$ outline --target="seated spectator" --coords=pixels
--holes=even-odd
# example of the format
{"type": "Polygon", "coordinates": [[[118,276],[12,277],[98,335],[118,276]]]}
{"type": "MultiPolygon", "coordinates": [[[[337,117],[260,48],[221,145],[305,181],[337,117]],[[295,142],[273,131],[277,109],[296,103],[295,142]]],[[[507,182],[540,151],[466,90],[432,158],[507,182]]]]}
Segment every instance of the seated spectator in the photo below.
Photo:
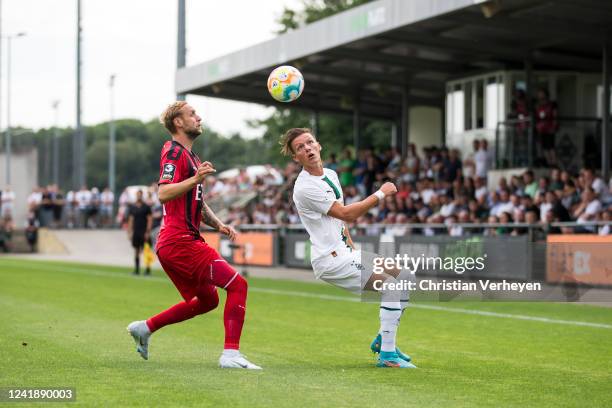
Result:
{"type": "MultiPolygon", "coordinates": [[[[574,212],[573,216],[577,219],[578,224],[596,220],[597,214],[601,211],[602,207],[601,203],[598,199],[594,191],[591,187],[587,187],[584,191],[582,195],[582,200],[581,202],[574,212]]],[[[591,227],[587,227],[586,230],[591,231],[595,230],[591,227]]]]}
{"type": "Polygon", "coordinates": [[[498,224],[498,218],[494,215],[489,215],[488,219],[487,220],[487,224],[491,225],[487,227],[484,232],[484,236],[495,236],[497,235],[497,231],[496,227],[492,226],[495,224],[498,224]]]}
{"type": "Polygon", "coordinates": [[[607,224],[603,225],[598,228],[598,235],[603,236],[605,236],[610,235],[612,224],[611,226],[612,216],[612,210],[606,210],[608,211],[603,211],[600,215],[599,220],[607,222],[607,224]]]}
{"type": "Polygon", "coordinates": [[[561,172],[558,167],[553,167],[551,170],[550,177],[550,181],[549,190],[554,191],[563,189],[564,182],[561,179],[561,172]]]}
{"type": "MultiPolygon", "coordinates": [[[[521,224],[526,222],[525,215],[524,211],[517,207],[514,211],[513,214],[514,223],[517,224],[521,224]]],[[[524,235],[528,233],[528,228],[522,227],[517,227],[512,230],[511,235],[514,236],[524,235]]]]}
{"type": "Polygon", "coordinates": [[[468,204],[469,216],[469,222],[478,223],[484,221],[489,215],[487,210],[478,203],[475,199],[471,199],[468,204]]]}
{"type": "MultiPolygon", "coordinates": [[[[509,212],[503,211],[499,216],[499,223],[502,224],[510,224],[514,222],[513,218],[509,212]]],[[[496,235],[510,235],[512,231],[512,228],[507,225],[503,225],[496,229],[496,235]]]]}
{"type": "Polygon", "coordinates": [[[456,215],[450,215],[447,219],[446,217],[445,223],[447,226],[447,231],[449,236],[456,237],[461,237],[463,234],[463,229],[461,226],[457,226],[458,218],[456,215]]]}
{"type": "Polygon", "coordinates": [[[538,184],[535,182],[534,177],[533,171],[529,170],[528,170],[523,173],[523,175],[524,193],[532,197],[533,199],[536,196],[538,188],[538,184]]]}

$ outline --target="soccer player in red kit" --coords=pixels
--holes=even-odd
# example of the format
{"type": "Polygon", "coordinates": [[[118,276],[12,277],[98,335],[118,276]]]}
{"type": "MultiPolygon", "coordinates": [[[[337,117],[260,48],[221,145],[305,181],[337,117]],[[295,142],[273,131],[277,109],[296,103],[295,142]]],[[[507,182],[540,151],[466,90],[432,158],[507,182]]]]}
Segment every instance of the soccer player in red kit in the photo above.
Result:
{"type": "Polygon", "coordinates": [[[158,198],[163,205],[163,221],[157,241],[156,250],[161,265],[185,300],[146,320],[131,322],[127,329],[136,342],[138,352],[144,359],[148,360],[148,347],[151,334],[165,326],[183,321],[208,312],[216,308],[219,302],[217,287],[223,288],[227,293],[224,315],[225,339],[224,349],[219,360],[220,368],[262,369],[249,361],[239,352],[239,342],[244,321],[247,293],[247,282],[212,248],[204,241],[199,232],[199,226],[201,221],[233,240],[237,234],[233,228],[222,223],[202,199],[203,193],[202,183],[206,175],[216,172],[210,161],[202,163],[196,154],[191,151],[194,140],[201,134],[201,119],[190,105],[182,100],[170,105],[161,115],[161,122],[172,136],[172,140],[165,143],[161,152],[158,198]]]}

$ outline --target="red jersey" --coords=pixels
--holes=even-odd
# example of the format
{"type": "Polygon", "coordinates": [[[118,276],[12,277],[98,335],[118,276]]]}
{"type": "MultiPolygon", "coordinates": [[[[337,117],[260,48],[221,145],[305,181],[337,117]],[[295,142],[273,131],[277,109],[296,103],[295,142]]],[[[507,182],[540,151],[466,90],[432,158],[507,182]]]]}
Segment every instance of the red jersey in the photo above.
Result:
{"type": "MultiPolygon", "coordinates": [[[[163,220],[158,237],[156,250],[164,246],[182,241],[190,241],[202,239],[199,232],[199,227],[202,217],[201,212],[203,204],[203,186],[199,184],[192,189],[180,196],[163,204],[163,220]]],[[[201,162],[196,154],[186,149],[179,143],[175,141],[167,141],[161,150],[160,167],[160,173],[158,185],[174,183],[178,183],[195,175],[198,167],[201,162]]]]}

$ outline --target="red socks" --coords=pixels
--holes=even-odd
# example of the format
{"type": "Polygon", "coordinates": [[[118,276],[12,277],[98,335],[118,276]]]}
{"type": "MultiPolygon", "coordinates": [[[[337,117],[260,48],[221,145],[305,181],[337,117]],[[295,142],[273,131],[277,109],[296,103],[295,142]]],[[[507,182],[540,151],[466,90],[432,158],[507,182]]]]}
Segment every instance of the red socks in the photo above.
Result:
{"type": "Polygon", "coordinates": [[[227,297],[224,312],[225,342],[224,349],[239,349],[240,338],[245,317],[248,286],[247,282],[224,260],[213,261],[212,268],[201,275],[204,282],[198,291],[198,295],[188,302],[181,302],[145,321],[151,332],[158,330],[167,325],[177,323],[194,317],[212,310],[217,307],[219,300],[216,287],[226,289],[227,297]]]}
{"type": "Polygon", "coordinates": [[[219,300],[216,290],[210,292],[207,296],[202,299],[195,297],[188,302],[184,301],[179,303],[160,313],[152,317],[146,321],[148,327],[151,332],[153,332],[167,325],[177,323],[194,317],[212,310],[217,307],[219,300]]]}
{"type": "Polygon", "coordinates": [[[237,274],[236,278],[225,288],[227,292],[227,297],[224,312],[225,341],[223,349],[233,349],[238,350],[246,309],[246,302],[248,286],[247,281],[237,274]]]}

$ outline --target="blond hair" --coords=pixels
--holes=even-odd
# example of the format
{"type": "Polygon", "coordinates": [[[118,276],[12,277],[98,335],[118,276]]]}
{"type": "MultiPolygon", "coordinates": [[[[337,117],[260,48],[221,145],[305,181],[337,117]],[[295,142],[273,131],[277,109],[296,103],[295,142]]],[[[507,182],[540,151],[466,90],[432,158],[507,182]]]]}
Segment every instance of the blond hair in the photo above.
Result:
{"type": "Polygon", "coordinates": [[[185,101],[176,101],[168,106],[162,113],[160,116],[160,123],[172,134],[176,133],[176,127],[173,121],[181,114],[181,109],[188,103],[185,101]]]}
{"type": "Polygon", "coordinates": [[[281,153],[285,156],[290,156],[294,154],[294,152],[291,144],[295,139],[303,134],[308,133],[312,134],[312,130],[308,128],[293,128],[286,131],[281,137],[279,143],[281,146],[281,153]]]}

